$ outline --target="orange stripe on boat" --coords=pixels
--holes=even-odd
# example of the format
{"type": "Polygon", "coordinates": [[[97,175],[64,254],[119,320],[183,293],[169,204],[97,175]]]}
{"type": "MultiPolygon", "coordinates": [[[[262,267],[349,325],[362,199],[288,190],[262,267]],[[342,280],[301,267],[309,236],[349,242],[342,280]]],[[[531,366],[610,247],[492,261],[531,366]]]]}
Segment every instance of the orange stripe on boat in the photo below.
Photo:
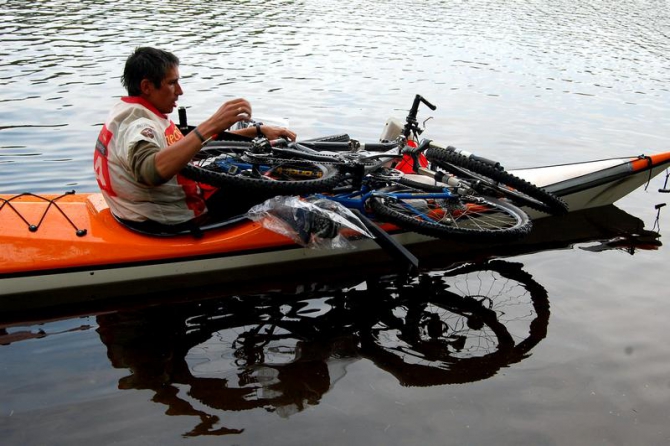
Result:
{"type": "Polygon", "coordinates": [[[635,172],[648,169],[655,166],[660,165],[667,163],[670,163],[670,152],[660,153],[661,154],[647,155],[649,156],[644,155],[636,159],[632,160],[631,165],[633,171],[635,172]]]}

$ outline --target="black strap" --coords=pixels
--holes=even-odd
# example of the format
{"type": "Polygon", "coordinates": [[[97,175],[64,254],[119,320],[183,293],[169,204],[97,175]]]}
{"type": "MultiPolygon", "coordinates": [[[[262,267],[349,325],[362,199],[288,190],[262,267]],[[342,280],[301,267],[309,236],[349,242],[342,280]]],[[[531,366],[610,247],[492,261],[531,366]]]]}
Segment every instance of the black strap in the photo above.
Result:
{"type": "Polygon", "coordinates": [[[257,121],[254,125],[256,129],[258,138],[262,138],[265,137],[265,136],[261,129],[262,123],[258,122],[257,121]]]}
{"type": "Polygon", "coordinates": [[[646,191],[653,177],[653,171],[652,166],[653,168],[653,162],[651,157],[643,154],[638,156],[638,159],[643,159],[647,160],[648,167],[649,171],[649,175],[644,190],[646,191]]]}
{"type": "Polygon", "coordinates": [[[361,212],[357,209],[352,209],[352,211],[375,237],[377,244],[396,259],[402,261],[406,267],[408,271],[418,271],[419,262],[416,256],[415,256],[401,244],[394,239],[385,231],[374,223],[361,212]]]}
{"type": "Polygon", "coordinates": [[[147,235],[162,237],[167,237],[190,234],[195,238],[200,238],[203,236],[203,232],[199,225],[192,220],[183,223],[172,225],[163,224],[152,220],[140,221],[142,222],[127,220],[114,216],[119,223],[134,231],[147,235]]]}

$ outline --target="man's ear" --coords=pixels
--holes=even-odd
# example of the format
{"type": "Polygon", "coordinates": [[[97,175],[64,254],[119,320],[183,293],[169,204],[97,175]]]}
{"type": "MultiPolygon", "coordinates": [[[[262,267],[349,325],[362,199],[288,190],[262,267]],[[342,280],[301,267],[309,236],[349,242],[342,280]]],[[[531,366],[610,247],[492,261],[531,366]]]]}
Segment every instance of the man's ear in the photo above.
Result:
{"type": "Polygon", "coordinates": [[[152,82],[148,79],[144,78],[140,83],[140,90],[143,95],[149,95],[153,89],[155,89],[153,82],[152,82]]]}

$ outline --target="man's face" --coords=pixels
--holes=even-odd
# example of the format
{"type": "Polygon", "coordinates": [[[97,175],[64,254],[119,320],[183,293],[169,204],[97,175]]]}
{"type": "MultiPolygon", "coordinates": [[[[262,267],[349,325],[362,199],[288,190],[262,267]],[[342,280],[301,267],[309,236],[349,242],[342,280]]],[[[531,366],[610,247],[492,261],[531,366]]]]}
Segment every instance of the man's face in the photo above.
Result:
{"type": "Polygon", "coordinates": [[[143,90],[146,99],[159,111],[164,114],[170,114],[177,105],[178,97],[184,93],[179,83],[179,71],[177,66],[167,69],[166,74],[161,83],[160,88],[156,88],[153,83],[145,79],[146,83],[143,90]]]}

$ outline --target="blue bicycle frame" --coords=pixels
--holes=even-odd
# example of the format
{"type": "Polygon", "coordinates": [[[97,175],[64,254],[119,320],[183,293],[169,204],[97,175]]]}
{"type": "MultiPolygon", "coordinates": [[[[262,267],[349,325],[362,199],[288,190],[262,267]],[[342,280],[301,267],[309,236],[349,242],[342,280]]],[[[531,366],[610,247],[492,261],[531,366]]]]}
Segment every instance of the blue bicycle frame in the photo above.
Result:
{"type": "Polygon", "coordinates": [[[455,195],[445,188],[442,192],[420,192],[412,193],[402,192],[398,193],[392,192],[384,192],[372,189],[364,185],[361,189],[356,191],[334,195],[316,194],[321,198],[326,198],[341,204],[350,209],[355,209],[372,218],[374,215],[366,211],[365,204],[368,199],[373,196],[379,196],[390,197],[397,200],[404,208],[423,219],[428,220],[432,219],[421,210],[403,200],[434,200],[439,199],[443,200],[456,199],[455,195]]]}

